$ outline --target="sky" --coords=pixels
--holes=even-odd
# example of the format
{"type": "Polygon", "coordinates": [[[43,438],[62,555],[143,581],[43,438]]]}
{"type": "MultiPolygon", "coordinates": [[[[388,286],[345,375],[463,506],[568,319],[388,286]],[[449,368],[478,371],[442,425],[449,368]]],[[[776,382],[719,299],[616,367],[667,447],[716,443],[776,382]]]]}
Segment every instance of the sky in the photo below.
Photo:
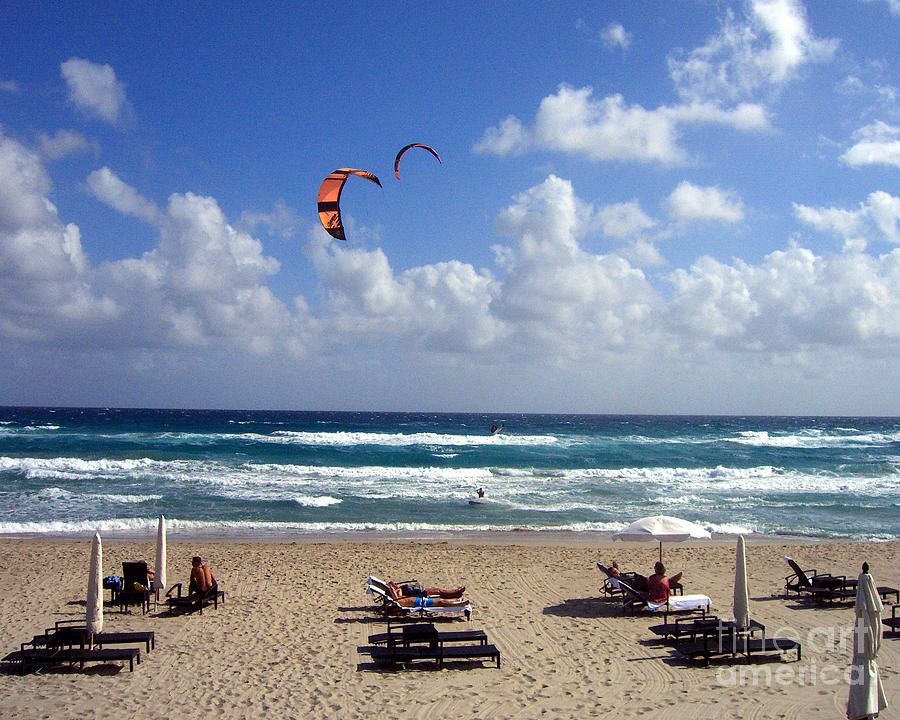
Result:
{"type": "Polygon", "coordinates": [[[0,404],[325,410],[714,414],[900,415],[900,0],[797,0],[492,3],[241,2],[159,4],[62,2],[0,4],[0,404]],[[316,194],[325,175],[340,167],[362,168],[380,177],[382,188],[352,176],[340,196],[347,241],[328,236],[316,215],[316,194]],[[432,145],[442,162],[419,148],[405,153],[396,179],[393,156],[409,142],[432,145]]]}

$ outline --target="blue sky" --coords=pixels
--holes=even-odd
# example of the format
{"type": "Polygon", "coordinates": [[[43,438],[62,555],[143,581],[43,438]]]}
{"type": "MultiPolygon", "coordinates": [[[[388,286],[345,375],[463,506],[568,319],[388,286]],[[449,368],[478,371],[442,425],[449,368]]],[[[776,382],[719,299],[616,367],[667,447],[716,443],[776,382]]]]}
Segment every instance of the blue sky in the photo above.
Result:
{"type": "Polygon", "coordinates": [[[0,10],[0,404],[565,412],[900,414],[900,52],[900,4],[897,0],[668,2],[379,4],[242,3],[145,9],[114,3],[5,3],[0,10]],[[375,172],[384,188],[353,177],[341,197],[348,242],[332,240],[318,222],[314,201],[319,184],[334,168],[350,166],[375,172]],[[399,183],[392,174],[393,154],[410,141],[431,144],[444,162],[415,149],[404,156],[399,183]]]}

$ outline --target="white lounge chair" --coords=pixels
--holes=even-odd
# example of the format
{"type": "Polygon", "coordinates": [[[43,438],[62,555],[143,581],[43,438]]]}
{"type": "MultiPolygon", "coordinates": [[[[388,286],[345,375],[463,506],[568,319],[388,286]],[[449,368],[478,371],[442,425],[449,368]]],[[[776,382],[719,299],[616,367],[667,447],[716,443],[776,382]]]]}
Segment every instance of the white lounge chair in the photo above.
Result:
{"type": "Polygon", "coordinates": [[[467,620],[471,618],[472,608],[470,603],[449,607],[405,607],[389,596],[386,591],[374,584],[368,582],[366,590],[367,594],[373,594],[381,600],[381,609],[385,616],[391,613],[397,613],[403,615],[417,615],[421,617],[445,617],[464,614],[467,620]]]}

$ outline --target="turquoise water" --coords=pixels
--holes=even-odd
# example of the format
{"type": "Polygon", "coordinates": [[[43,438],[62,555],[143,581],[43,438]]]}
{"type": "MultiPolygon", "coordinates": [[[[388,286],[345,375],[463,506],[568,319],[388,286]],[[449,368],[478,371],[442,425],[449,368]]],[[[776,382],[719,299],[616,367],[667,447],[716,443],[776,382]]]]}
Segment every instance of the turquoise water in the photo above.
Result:
{"type": "Polygon", "coordinates": [[[380,413],[0,408],[0,534],[82,535],[99,528],[106,534],[144,535],[164,513],[173,532],[249,533],[266,536],[367,531],[414,533],[526,529],[612,531],[645,514],[671,514],[699,522],[715,532],[751,532],[886,539],[900,537],[900,418],[704,417],[380,413]],[[469,504],[479,486],[487,493],[483,505],[469,504]],[[504,423],[502,432],[491,436],[489,426],[504,423]]]}

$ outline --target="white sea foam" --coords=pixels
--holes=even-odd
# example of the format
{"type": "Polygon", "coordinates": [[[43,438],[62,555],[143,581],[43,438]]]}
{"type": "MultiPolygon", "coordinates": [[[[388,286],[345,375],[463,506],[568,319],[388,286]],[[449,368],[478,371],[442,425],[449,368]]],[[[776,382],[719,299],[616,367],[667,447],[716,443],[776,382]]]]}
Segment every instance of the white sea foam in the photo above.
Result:
{"type": "Polygon", "coordinates": [[[871,433],[835,434],[827,435],[820,430],[812,429],[798,433],[780,435],[771,433],[767,431],[741,431],[736,436],[726,440],[734,443],[759,447],[806,448],[846,447],[855,446],[881,446],[900,441],[900,433],[887,434],[881,433],[871,433]]]}
{"type": "Polygon", "coordinates": [[[550,435],[525,435],[503,434],[492,435],[476,434],[469,435],[459,434],[425,433],[391,433],[349,432],[345,431],[329,432],[278,431],[268,436],[256,436],[260,441],[277,442],[315,446],[342,446],[365,445],[392,446],[392,447],[417,445],[443,447],[448,446],[513,445],[545,445],[558,443],[558,439],[550,435]]]}
{"type": "Polygon", "coordinates": [[[302,495],[292,498],[295,502],[303,506],[310,507],[325,507],[342,503],[341,499],[325,495],[323,496],[311,496],[302,495]]]}
{"type": "MultiPolygon", "coordinates": [[[[546,526],[518,525],[514,526],[489,524],[470,525],[411,522],[307,522],[195,521],[167,518],[167,530],[170,535],[200,533],[221,533],[230,535],[235,531],[250,534],[291,534],[365,532],[388,533],[407,533],[412,532],[439,533],[506,532],[523,531],[550,532],[570,531],[581,532],[611,532],[622,529],[624,524],[616,522],[587,522],[546,526]]],[[[125,518],[79,521],[19,522],[0,522],[0,535],[82,535],[99,531],[104,534],[129,536],[134,535],[142,536],[155,531],[159,519],[155,518],[125,518]]]]}

